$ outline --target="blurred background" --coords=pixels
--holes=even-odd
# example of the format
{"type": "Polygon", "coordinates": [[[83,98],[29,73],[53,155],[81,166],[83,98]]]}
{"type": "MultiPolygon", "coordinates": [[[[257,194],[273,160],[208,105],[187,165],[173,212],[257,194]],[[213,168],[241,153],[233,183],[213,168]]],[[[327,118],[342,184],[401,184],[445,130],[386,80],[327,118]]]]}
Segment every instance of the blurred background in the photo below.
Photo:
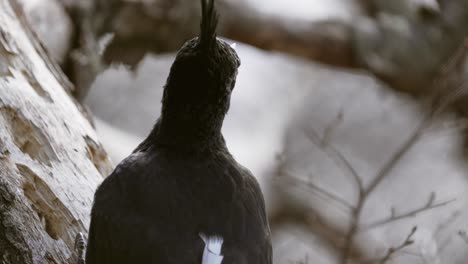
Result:
{"type": "MultiPolygon", "coordinates": [[[[466,57],[468,25],[468,0],[217,0],[220,17],[219,36],[237,45],[237,51],[242,62],[230,109],[223,128],[228,147],[239,162],[250,169],[259,180],[265,193],[274,242],[274,263],[346,264],[351,263],[468,264],[468,169],[466,119],[468,112],[468,88],[465,82],[468,72],[466,57]]],[[[51,55],[62,67],[74,85],[72,92],[84,106],[114,164],[126,157],[149,132],[159,115],[162,89],[177,50],[187,40],[197,35],[199,26],[199,1],[189,0],[22,0],[29,21],[51,55]]]]}

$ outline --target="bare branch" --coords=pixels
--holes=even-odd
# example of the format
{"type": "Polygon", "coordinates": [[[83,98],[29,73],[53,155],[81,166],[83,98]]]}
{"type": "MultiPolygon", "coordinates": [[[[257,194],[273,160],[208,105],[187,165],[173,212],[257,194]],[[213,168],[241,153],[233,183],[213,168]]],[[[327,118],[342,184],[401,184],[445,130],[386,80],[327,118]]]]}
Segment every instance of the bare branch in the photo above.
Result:
{"type": "Polygon", "coordinates": [[[457,199],[454,199],[438,203],[435,203],[434,200],[433,196],[431,195],[428,201],[428,203],[422,207],[403,213],[397,215],[394,209],[391,212],[391,216],[388,218],[376,221],[370,224],[364,226],[360,228],[360,231],[365,231],[388,224],[407,218],[414,217],[419,214],[433,209],[445,206],[450,203],[455,201],[457,199]]]}
{"type": "Polygon", "coordinates": [[[405,155],[415,144],[419,139],[423,133],[424,129],[426,129],[429,125],[432,120],[432,115],[430,114],[424,118],[416,129],[402,145],[382,168],[377,175],[365,190],[365,196],[369,196],[376,188],[395,167],[401,160],[405,155]]]}
{"type": "MultiPolygon", "coordinates": [[[[364,187],[360,176],[352,165],[340,151],[330,144],[331,138],[333,131],[338,125],[342,118],[342,114],[338,114],[337,120],[326,127],[324,135],[320,136],[316,131],[304,129],[304,133],[313,144],[335,162],[336,165],[342,168],[351,175],[357,184],[360,191],[357,205],[353,206],[343,199],[312,183],[301,180],[303,184],[332,199],[347,206],[352,212],[350,225],[348,231],[343,235],[344,241],[340,249],[341,253],[340,260],[340,264],[346,264],[349,260],[354,259],[353,253],[355,236],[361,231],[370,229],[406,218],[411,217],[426,211],[444,206],[454,201],[454,200],[436,203],[436,197],[435,193],[431,193],[426,204],[422,207],[404,213],[398,214],[394,208],[391,209],[391,217],[377,221],[360,228],[360,220],[363,208],[371,195],[383,181],[387,177],[410,150],[418,141],[432,123],[435,117],[454,101],[458,97],[467,91],[463,86],[464,82],[458,82],[459,86],[447,85],[448,88],[458,87],[455,89],[449,89],[451,92],[448,97],[447,93],[442,96],[442,100],[434,100],[431,110],[427,112],[415,129],[389,159],[379,171],[367,187],[364,187]]],[[[390,249],[387,253],[378,263],[385,263],[398,251],[412,243],[410,240],[416,230],[414,229],[403,244],[398,247],[390,249]]],[[[440,85],[444,80],[444,75],[438,77],[433,85],[440,85]]],[[[434,98],[441,95],[433,94],[434,98]]]]}
{"type": "MultiPolygon", "coordinates": [[[[447,107],[455,101],[462,93],[466,93],[468,89],[458,86],[449,85],[449,76],[443,74],[434,80],[434,85],[446,84],[446,88],[451,92],[449,96],[442,96],[442,100],[437,99],[440,95],[436,93],[432,94],[434,102],[432,109],[423,118],[420,123],[413,132],[394,154],[390,158],[384,166],[379,171],[376,176],[364,190],[353,213],[353,219],[346,236],[345,235],[344,249],[341,256],[340,261],[341,264],[345,264],[347,263],[351,253],[350,249],[353,247],[355,236],[359,229],[359,222],[365,203],[373,192],[392,171],[407,153],[413,147],[433,121],[437,114],[441,113],[447,107]],[[448,89],[454,87],[456,89],[448,89]]],[[[439,204],[433,204],[435,198],[435,194],[431,194],[428,202],[425,207],[397,216],[395,210],[391,210],[390,222],[398,220],[421,212],[427,210],[446,205],[449,201],[439,204]]],[[[378,226],[386,223],[389,221],[381,221],[373,224],[372,226],[378,226]]],[[[456,58],[461,59],[459,53],[456,53],[451,59],[456,58]]],[[[453,64],[451,61],[449,64],[453,64]]]]}
{"type": "Polygon", "coordinates": [[[114,34],[106,34],[101,37],[98,36],[95,29],[96,19],[93,8],[85,5],[76,9],[76,15],[81,31],[79,42],[81,46],[70,54],[75,66],[74,79],[76,87],[75,95],[81,103],[85,98],[89,90],[97,75],[104,71],[107,67],[103,59],[104,50],[113,38],[114,34]]]}
{"type": "MultiPolygon", "coordinates": [[[[292,224],[302,229],[306,233],[318,240],[323,247],[335,252],[340,252],[342,249],[342,238],[344,235],[342,228],[327,220],[321,217],[319,213],[312,208],[307,209],[300,205],[297,207],[287,202],[276,210],[269,216],[269,220],[272,231],[274,232],[282,228],[280,226],[289,226],[292,224]]],[[[356,246],[357,247],[352,248],[350,258],[356,263],[360,263],[360,259],[369,259],[371,256],[361,248],[356,246]]],[[[283,200],[289,200],[286,196],[283,200]]]]}
{"type": "Polygon", "coordinates": [[[361,195],[355,210],[353,213],[353,220],[351,224],[348,232],[345,238],[344,247],[341,257],[340,264],[346,264],[351,252],[350,250],[354,242],[355,236],[359,230],[359,222],[362,211],[364,207],[365,202],[369,199],[369,197],[376,188],[390,173],[393,169],[401,160],[405,155],[412,147],[416,143],[423,133],[424,129],[429,126],[429,125],[432,120],[432,114],[428,114],[421,122],[419,126],[416,129],[399,149],[395,153],[385,165],[378,173],[377,175],[367,188],[364,189],[361,195]]]}
{"type": "Polygon", "coordinates": [[[359,191],[359,195],[361,196],[364,190],[362,178],[354,167],[348,159],[344,155],[344,154],[330,143],[332,136],[333,132],[336,128],[343,120],[343,110],[340,110],[336,118],[330,125],[326,127],[324,134],[321,138],[316,131],[312,129],[304,129],[305,135],[313,144],[330,158],[336,165],[344,170],[353,178],[356,184],[359,191]]]}
{"type": "Polygon", "coordinates": [[[307,187],[319,194],[325,197],[334,201],[343,207],[347,210],[353,210],[353,206],[349,202],[342,198],[317,185],[310,181],[307,181],[301,178],[295,176],[288,172],[286,166],[286,161],[283,154],[277,155],[277,163],[278,163],[275,174],[282,179],[290,180],[288,181],[293,184],[307,187]]]}
{"type": "Polygon", "coordinates": [[[354,212],[353,213],[353,219],[348,232],[346,236],[345,235],[344,249],[341,256],[340,261],[341,264],[346,264],[350,256],[352,245],[354,244],[354,240],[355,236],[359,230],[359,223],[361,214],[364,207],[365,202],[369,199],[369,197],[376,188],[390,173],[393,169],[401,160],[404,156],[414,145],[418,140],[423,133],[424,129],[429,126],[429,125],[432,120],[432,114],[428,114],[422,121],[416,129],[379,172],[377,175],[367,188],[365,188],[360,196],[358,203],[354,212]]]}
{"type": "MultiPolygon", "coordinates": [[[[463,41],[463,42],[456,50],[454,54],[449,58],[448,62],[443,65],[436,78],[434,84],[437,89],[433,89],[437,93],[433,98],[434,102],[433,103],[434,115],[438,114],[447,108],[447,106],[458,102],[460,99],[465,97],[468,93],[468,88],[466,84],[465,62],[468,46],[468,38],[463,41]]],[[[465,102],[461,102],[462,105],[465,102]]]]}
{"type": "Polygon", "coordinates": [[[412,239],[413,235],[416,233],[417,229],[416,225],[415,227],[413,227],[410,233],[407,237],[403,243],[396,247],[389,248],[386,255],[380,259],[377,263],[382,264],[384,264],[388,262],[394,255],[402,250],[407,247],[413,244],[414,242],[412,239]]]}
{"type": "Polygon", "coordinates": [[[335,194],[334,194],[310,181],[307,181],[298,177],[297,177],[285,172],[283,172],[283,175],[287,177],[285,178],[291,180],[291,183],[300,185],[301,186],[305,186],[309,188],[313,191],[318,193],[325,197],[334,201],[346,209],[350,211],[354,210],[354,207],[349,202],[335,194]]]}

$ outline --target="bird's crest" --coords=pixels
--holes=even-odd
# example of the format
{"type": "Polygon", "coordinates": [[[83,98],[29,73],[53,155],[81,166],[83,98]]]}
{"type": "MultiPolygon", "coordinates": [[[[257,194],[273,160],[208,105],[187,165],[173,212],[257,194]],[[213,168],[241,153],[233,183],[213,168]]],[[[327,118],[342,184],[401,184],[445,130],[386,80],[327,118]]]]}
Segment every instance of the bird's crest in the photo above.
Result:
{"type": "Polygon", "coordinates": [[[215,0],[201,0],[202,12],[201,27],[199,40],[200,44],[203,49],[208,50],[216,43],[216,32],[218,21],[218,15],[215,8],[215,3],[214,5],[215,0]]]}

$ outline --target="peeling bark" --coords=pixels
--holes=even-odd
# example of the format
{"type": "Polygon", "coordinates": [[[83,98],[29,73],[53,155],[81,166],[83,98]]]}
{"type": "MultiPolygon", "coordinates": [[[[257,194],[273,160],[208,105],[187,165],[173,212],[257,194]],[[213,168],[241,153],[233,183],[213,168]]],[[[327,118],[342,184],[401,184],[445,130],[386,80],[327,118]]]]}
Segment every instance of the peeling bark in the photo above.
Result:
{"type": "Polygon", "coordinates": [[[54,64],[29,27],[19,4],[14,0],[0,0],[0,263],[67,263],[72,254],[75,236],[79,232],[86,233],[94,190],[111,168],[107,155],[102,148],[92,127],[80,111],[80,107],[69,95],[70,85],[58,67],[54,64]]]}

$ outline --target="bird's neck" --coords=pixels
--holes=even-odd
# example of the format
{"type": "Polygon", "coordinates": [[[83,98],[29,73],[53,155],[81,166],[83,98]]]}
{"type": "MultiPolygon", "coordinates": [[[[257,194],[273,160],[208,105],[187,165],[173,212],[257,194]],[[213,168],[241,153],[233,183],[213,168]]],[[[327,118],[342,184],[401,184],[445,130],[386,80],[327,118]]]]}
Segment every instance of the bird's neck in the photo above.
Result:
{"type": "Polygon", "coordinates": [[[209,110],[203,111],[195,111],[191,112],[169,111],[163,109],[161,116],[153,129],[150,136],[156,144],[168,146],[176,148],[188,148],[225,147],[224,139],[221,132],[224,115],[209,110]]]}

